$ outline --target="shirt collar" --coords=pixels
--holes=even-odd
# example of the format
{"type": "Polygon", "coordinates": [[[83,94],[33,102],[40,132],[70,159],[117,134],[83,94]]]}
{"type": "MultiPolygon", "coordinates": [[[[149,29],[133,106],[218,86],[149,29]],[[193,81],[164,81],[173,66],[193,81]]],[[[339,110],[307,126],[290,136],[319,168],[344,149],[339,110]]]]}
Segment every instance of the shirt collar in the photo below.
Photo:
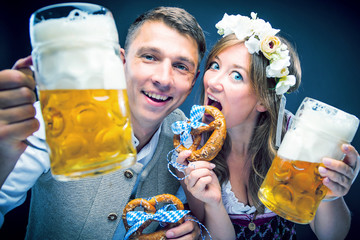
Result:
{"type": "MultiPolygon", "coordinates": [[[[144,166],[151,160],[156,148],[158,144],[160,134],[162,126],[162,123],[151,139],[148,144],[145,145],[137,154],[137,162],[139,162],[143,164],[144,166]]],[[[137,145],[138,147],[139,141],[135,136],[133,133],[133,142],[136,148],[137,145]]]]}

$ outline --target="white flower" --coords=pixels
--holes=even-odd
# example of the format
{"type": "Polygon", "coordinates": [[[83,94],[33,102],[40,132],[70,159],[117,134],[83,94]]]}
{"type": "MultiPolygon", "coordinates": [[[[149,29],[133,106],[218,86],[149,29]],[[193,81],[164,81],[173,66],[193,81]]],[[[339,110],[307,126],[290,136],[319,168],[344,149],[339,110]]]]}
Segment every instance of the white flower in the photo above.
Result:
{"type": "Polygon", "coordinates": [[[283,51],[284,51],[288,49],[286,44],[283,44],[280,46],[280,50],[283,51]]]}
{"type": "Polygon", "coordinates": [[[238,39],[243,40],[244,40],[252,35],[252,29],[248,27],[251,25],[251,20],[250,18],[238,15],[236,16],[234,16],[234,22],[236,25],[236,27],[232,28],[232,32],[236,35],[238,39]]]}
{"type": "Polygon", "coordinates": [[[251,36],[245,43],[245,45],[247,48],[250,54],[252,54],[256,52],[257,53],[259,53],[260,49],[260,41],[253,36],[251,36]]]}
{"type": "Polygon", "coordinates": [[[278,48],[277,48],[275,52],[270,55],[269,54],[269,59],[271,62],[280,60],[281,59],[289,59],[290,62],[289,50],[288,52],[287,47],[285,44],[280,44],[282,45],[278,48]]]}
{"type": "Polygon", "coordinates": [[[276,29],[273,29],[270,24],[270,23],[263,21],[265,20],[259,19],[257,19],[253,21],[253,25],[254,33],[261,39],[265,38],[267,36],[273,36],[277,34],[280,30],[276,29]]]}
{"type": "Polygon", "coordinates": [[[250,14],[252,19],[254,20],[257,19],[257,13],[251,12],[251,14],[250,14]]]}
{"type": "Polygon", "coordinates": [[[270,54],[268,58],[270,59],[270,64],[271,65],[267,66],[266,71],[267,77],[273,77],[280,78],[285,76],[289,74],[287,67],[290,66],[290,61],[289,50],[288,52],[287,47],[285,44],[281,44],[280,48],[277,49],[274,53],[270,54]],[[287,50],[282,50],[282,49],[286,49],[287,50]],[[282,46],[285,45],[285,47],[282,46]]]}
{"type": "Polygon", "coordinates": [[[276,93],[277,95],[281,95],[287,92],[291,86],[294,86],[296,82],[296,79],[294,75],[288,75],[288,76],[281,78],[276,85],[276,93]]]}
{"type": "Polygon", "coordinates": [[[276,61],[271,61],[270,66],[269,64],[266,68],[266,73],[267,77],[273,77],[280,78],[285,76],[289,74],[287,67],[290,66],[290,57],[285,57],[287,58],[280,59],[274,60],[276,61]]]}
{"type": "Polygon", "coordinates": [[[225,12],[223,19],[216,24],[215,26],[218,30],[218,34],[226,36],[232,33],[236,33],[237,37],[241,37],[238,39],[244,39],[249,33],[248,25],[250,21],[250,18],[244,16],[238,15],[227,15],[225,12]]]}
{"type": "Polygon", "coordinates": [[[266,67],[266,76],[269,78],[281,78],[287,76],[289,73],[288,68],[286,67],[281,68],[277,69],[272,69],[269,64],[269,66],[266,67]]]}
{"type": "Polygon", "coordinates": [[[262,52],[265,57],[271,62],[266,68],[266,76],[269,78],[279,78],[279,81],[276,86],[276,94],[284,94],[296,82],[295,75],[288,76],[289,74],[288,66],[290,66],[290,55],[286,45],[281,43],[281,42],[275,35],[281,30],[272,28],[270,23],[258,18],[256,13],[251,12],[251,18],[239,15],[229,15],[225,13],[222,20],[215,25],[218,30],[218,33],[225,36],[234,33],[239,40],[244,40],[249,53],[252,54],[262,52]]]}

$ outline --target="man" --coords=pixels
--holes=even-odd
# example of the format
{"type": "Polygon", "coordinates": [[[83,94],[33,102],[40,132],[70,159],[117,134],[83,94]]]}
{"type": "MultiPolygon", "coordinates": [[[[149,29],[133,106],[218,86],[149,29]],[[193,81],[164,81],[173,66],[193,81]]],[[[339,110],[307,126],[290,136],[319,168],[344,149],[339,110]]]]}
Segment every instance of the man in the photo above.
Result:
{"type": "MultiPolygon", "coordinates": [[[[176,108],[181,105],[190,92],[199,73],[199,64],[205,52],[205,40],[202,30],[194,18],[183,9],[160,7],[138,17],[129,29],[125,44],[125,50],[121,51],[127,82],[127,88],[134,134],[137,140],[136,146],[138,153],[137,162],[134,166],[99,177],[67,182],[58,182],[53,179],[49,170],[49,161],[47,152],[39,149],[45,149],[43,126],[28,139],[37,147],[28,147],[5,182],[0,193],[0,218],[7,212],[23,202],[27,190],[32,188],[32,198],[26,239],[123,239],[124,229],[121,217],[122,209],[131,198],[146,198],[165,193],[177,194],[179,183],[167,170],[166,154],[172,149],[172,133],[170,127],[173,122],[184,118],[183,113],[176,108]]],[[[6,70],[0,74],[0,99],[1,104],[0,121],[0,143],[3,157],[11,158],[9,162],[14,163],[25,147],[23,140],[38,128],[34,116],[32,91],[34,84],[30,76],[23,73],[6,70]],[[32,131],[22,131],[28,128],[32,131]],[[11,94],[15,90],[17,94],[11,94]]],[[[190,220],[181,225],[166,232],[167,238],[186,239],[195,239],[199,234],[199,228],[190,220]]],[[[22,70],[30,65],[32,59],[26,58],[16,64],[15,69],[22,70]]],[[[41,120],[39,108],[37,110],[38,119],[41,120]]]]}

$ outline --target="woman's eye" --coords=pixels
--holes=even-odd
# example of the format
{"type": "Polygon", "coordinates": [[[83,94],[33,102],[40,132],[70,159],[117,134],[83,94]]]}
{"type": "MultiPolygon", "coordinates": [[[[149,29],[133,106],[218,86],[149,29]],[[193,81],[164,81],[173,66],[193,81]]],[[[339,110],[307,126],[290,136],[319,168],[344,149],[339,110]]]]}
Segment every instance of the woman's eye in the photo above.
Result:
{"type": "Polygon", "coordinates": [[[243,80],[243,79],[242,75],[238,72],[232,72],[231,75],[234,80],[239,81],[243,80]]]}
{"type": "Polygon", "coordinates": [[[214,62],[210,63],[209,68],[210,69],[220,70],[219,69],[219,65],[217,64],[219,63],[214,62]]]}

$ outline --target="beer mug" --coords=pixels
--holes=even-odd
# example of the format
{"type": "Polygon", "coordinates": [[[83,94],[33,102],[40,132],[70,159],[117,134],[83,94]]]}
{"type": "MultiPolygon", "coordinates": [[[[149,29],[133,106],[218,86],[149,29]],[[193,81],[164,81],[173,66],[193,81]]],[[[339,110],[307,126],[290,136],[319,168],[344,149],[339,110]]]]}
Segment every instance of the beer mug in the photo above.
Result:
{"type": "Polygon", "coordinates": [[[130,114],[123,66],[120,56],[120,48],[116,26],[110,11],[102,6],[86,3],[62,3],[48,6],[40,9],[33,13],[30,18],[30,35],[35,76],[37,84],[41,110],[45,124],[46,140],[48,150],[50,155],[51,169],[54,178],[61,181],[75,179],[107,173],[114,170],[131,166],[136,160],[136,151],[132,139],[133,134],[130,119],[130,114]]]}
{"type": "Polygon", "coordinates": [[[322,178],[318,172],[318,168],[322,161],[322,157],[328,157],[343,161],[344,155],[340,148],[342,144],[351,142],[357,130],[359,123],[359,119],[354,116],[314,99],[309,98],[305,98],[297,111],[293,121],[283,140],[268,172],[259,190],[258,195],[263,204],[272,211],[280,216],[296,223],[305,224],[309,223],[314,217],[318,206],[327,193],[327,187],[322,184],[322,178]]]}

